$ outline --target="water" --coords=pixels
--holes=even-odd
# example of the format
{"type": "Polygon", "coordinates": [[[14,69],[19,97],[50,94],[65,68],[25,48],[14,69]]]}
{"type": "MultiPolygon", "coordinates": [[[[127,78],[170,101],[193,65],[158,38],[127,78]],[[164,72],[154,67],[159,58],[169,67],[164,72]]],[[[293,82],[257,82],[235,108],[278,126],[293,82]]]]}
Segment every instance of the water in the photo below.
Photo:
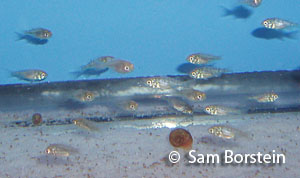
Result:
{"type": "MultiPolygon", "coordinates": [[[[298,12],[299,8],[297,0],[287,2],[283,1],[273,2],[265,1],[259,8],[249,8],[245,6],[251,13],[250,17],[245,19],[238,19],[232,16],[223,17],[224,13],[223,6],[231,10],[240,4],[235,0],[229,1],[218,0],[210,1],[189,1],[185,2],[179,1],[154,0],[138,1],[92,1],[85,3],[78,1],[31,1],[30,3],[21,1],[10,2],[6,1],[1,2],[1,20],[3,24],[1,29],[0,56],[2,69],[19,70],[26,68],[42,68],[49,73],[48,81],[74,80],[69,72],[76,70],[82,65],[95,58],[106,55],[111,55],[132,61],[137,69],[126,77],[135,76],[178,74],[177,67],[181,64],[186,62],[185,57],[191,53],[200,52],[215,54],[222,56],[224,60],[217,62],[215,66],[227,68],[235,72],[271,70],[294,69],[299,66],[299,59],[294,56],[299,56],[298,39],[277,39],[267,40],[254,37],[251,33],[256,29],[261,27],[261,21],[269,17],[278,17],[287,19],[298,23],[298,12]],[[18,38],[15,33],[38,27],[49,28],[53,32],[53,36],[46,45],[35,45],[29,44],[24,41],[14,41],[18,38]]],[[[9,77],[7,70],[0,70],[1,84],[21,82],[9,77]]],[[[125,77],[109,72],[104,74],[99,78],[116,77],[125,77]]]]}
{"type": "MultiPolygon", "coordinates": [[[[94,58],[109,55],[132,62],[135,67],[134,72],[122,74],[109,70],[99,76],[81,77],[77,79],[97,79],[176,75],[183,75],[181,66],[186,66],[186,56],[199,52],[222,56],[222,60],[214,61],[213,66],[227,69],[233,73],[243,72],[293,70],[299,68],[299,27],[281,31],[266,31],[260,24],[265,18],[278,17],[300,24],[299,15],[300,6],[298,0],[281,0],[273,1],[263,0],[262,5],[256,9],[241,4],[236,0],[189,0],[185,1],[173,0],[126,0],[110,1],[106,0],[85,2],[77,0],[40,0],[26,1],[0,1],[1,36],[0,41],[0,84],[29,83],[10,76],[9,71],[38,68],[47,71],[49,77],[44,81],[51,83],[44,88],[62,90],[53,82],[60,81],[78,80],[71,74],[94,58]],[[17,33],[40,27],[50,29],[53,34],[46,44],[31,44],[24,40],[17,41],[17,33]],[[227,10],[239,10],[237,13],[225,16],[227,10]]],[[[98,124],[101,133],[88,132],[71,125],[70,120],[81,115],[86,118],[96,118],[101,116],[95,112],[104,110],[91,103],[92,108],[81,107],[69,110],[64,107],[57,107],[56,102],[68,100],[68,93],[52,100],[41,98],[33,95],[45,90],[37,84],[24,86],[38,91],[29,94],[19,93],[6,94],[5,87],[1,86],[2,105],[1,118],[3,139],[0,143],[0,165],[5,165],[0,172],[0,177],[31,177],[48,176],[77,177],[136,176],[167,175],[171,177],[178,176],[205,175],[210,177],[239,175],[244,176],[273,176],[281,174],[292,176],[300,176],[295,166],[299,160],[297,139],[299,139],[298,118],[298,89],[295,84],[295,91],[288,90],[284,86],[292,87],[290,82],[275,91],[289,98],[273,105],[261,104],[257,105],[258,114],[247,114],[236,116],[213,118],[199,113],[192,118],[178,114],[173,118],[174,111],[169,112],[157,120],[137,120],[105,125],[98,124]],[[253,151],[269,152],[275,149],[287,154],[287,165],[278,165],[274,168],[261,166],[236,168],[235,172],[225,175],[221,173],[233,168],[224,166],[216,167],[208,165],[201,167],[186,167],[187,160],[172,166],[161,160],[172,150],[167,138],[171,127],[180,127],[188,129],[195,139],[193,148],[208,153],[222,152],[226,149],[232,149],[238,152],[247,153],[253,151]],[[234,126],[254,135],[254,141],[240,140],[231,142],[215,141],[205,144],[200,140],[207,137],[206,129],[217,123],[226,123],[226,121],[234,126]],[[43,153],[48,144],[69,144],[79,149],[80,154],[69,159],[49,157],[43,153]],[[31,122],[31,115],[39,111],[47,122],[38,127],[17,127],[15,122],[31,122]],[[53,120],[63,120],[62,126],[51,124],[53,120]],[[281,114],[272,114],[267,112],[278,112],[277,108],[285,108],[281,114]],[[45,103],[52,109],[44,110],[41,103],[45,103]],[[22,104],[26,110],[17,110],[15,107],[20,109],[22,104]],[[262,114],[260,109],[269,109],[262,114]],[[168,127],[170,128],[153,129],[153,128],[168,127]],[[50,167],[53,173],[48,174],[50,167]],[[292,113],[285,111],[297,111],[292,113]],[[28,166],[22,163],[28,162],[28,166]]],[[[217,102],[237,106],[234,102],[224,100],[226,92],[224,88],[215,91],[207,90],[214,99],[204,103],[217,102]],[[219,99],[217,91],[222,91],[219,99]]],[[[238,92],[232,91],[227,98],[236,98],[251,94],[256,91],[249,86],[238,92]]],[[[254,84],[263,91],[268,92],[274,88],[275,84],[264,82],[259,83],[254,80],[254,84]]],[[[133,83],[116,86],[117,91],[127,90],[133,83]]],[[[143,114],[151,116],[152,107],[145,109],[143,114]]],[[[220,79],[206,81],[209,85],[220,79]]],[[[229,83],[240,79],[233,76],[229,83]]],[[[242,107],[254,107],[247,102],[242,107]]],[[[128,112],[121,110],[119,112],[128,116],[128,112]]],[[[77,86],[89,88],[90,84],[77,86]]],[[[67,83],[62,89],[70,89],[67,83]]],[[[107,115],[111,115],[111,111],[107,111],[107,115]]],[[[221,77],[220,81],[227,81],[221,77]]],[[[127,98],[120,98],[120,102],[127,98]]],[[[162,108],[166,104],[161,102],[162,108]]],[[[135,95],[131,93],[129,98],[135,95]]],[[[140,93],[145,94],[144,90],[140,93]]]]}

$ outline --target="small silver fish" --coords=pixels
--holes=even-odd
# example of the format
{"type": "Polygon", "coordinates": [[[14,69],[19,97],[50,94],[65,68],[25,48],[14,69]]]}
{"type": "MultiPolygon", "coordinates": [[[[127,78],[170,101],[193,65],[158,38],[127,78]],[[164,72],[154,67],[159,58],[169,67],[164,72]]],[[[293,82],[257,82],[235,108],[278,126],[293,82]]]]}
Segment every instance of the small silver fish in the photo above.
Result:
{"type": "Polygon", "coordinates": [[[81,66],[81,69],[77,71],[71,72],[76,78],[77,78],[83,75],[86,76],[96,75],[100,75],[105,72],[109,69],[108,63],[115,60],[115,57],[111,56],[104,56],[100,57],[90,61],[88,64],[81,66]]]}
{"type": "Polygon", "coordinates": [[[37,81],[41,81],[46,79],[48,75],[45,71],[37,69],[29,69],[27,70],[23,70],[12,72],[11,73],[12,76],[15,77],[19,78],[19,79],[32,82],[37,81]]]}
{"type": "Polygon", "coordinates": [[[214,56],[209,54],[195,53],[197,54],[192,54],[187,57],[186,60],[191,63],[194,64],[205,64],[215,60],[219,60],[222,58],[219,56],[214,56]]]}
{"type": "Polygon", "coordinates": [[[239,137],[242,137],[250,140],[252,139],[249,134],[243,131],[229,126],[221,125],[215,125],[217,126],[213,126],[208,129],[208,133],[209,133],[215,136],[226,139],[231,139],[239,137]]]}
{"type": "Polygon", "coordinates": [[[81,89],[74,92],[74,99],[81,102],[90,102],[94,100],[95,98],[99,96],[99,93],[97,91],[93,91],[83,90],[81,89]]]}
{"type": "Polygon", "coordinates": [[[235,137],[235,132],[234,134],[233,129],[225,126],[214,126],[208,129],[208,131],[209,133],[218,137],[224,138],[227,139],[231,139],[235,137]]]}
{"type": "Polygon", "coordinates": [[[167,77],[153,77],[146,79],[144,84],[142,84],[151,88],[162,89],[170,89],[174,87],[178,84],[176,81],[171,78],[167,77]]]}
{"type": "Polygon", "coordinates": [[[286,29],[286,28],[298,26],[298,24],[285,20],[277,18],[267,18],[269,19],[265,19],[262,23],[262,24],[265,28],[274,29],[286,29]]]}
{"type": "Polygon", "coordinates": [[[91,61],[87,64],[81,67],[82,70],[93,70],[97,69],[95,70],[99,69],[100,66],[100,71],[101,69],[102,71],[103,67],[101,64],[111,61],[115,59],[115,57],[111,56],[103,56],[101,57],[100,57],[91,61]]]}
{"type": "Polygon", "coordinates": [[[29,35],[39,39],[48,39],[52,37],[52,32],[49,30],[42,28],[34,28],[36,29],[32,29],[24,32],[25,35],[29,35]]]}
{"type": "Polygon", "coordinates": [[[183,97],[191,101],[204,101],[206,98],[206,94],[203,92],[197,90],[191,89],[182,89],[184,90],[176,91],[175,95],[178,95],[183,97]]]}
{"type": "Polygon", "coordinates": [[[104,70],[108,68],[112,68],[115,71],[119,73],[128,73],[133,71],[134,69],[134,65],[128,61],[123,60],[119,59],[115,59],[114,57],[109,56],[105,56],[96,59],[90,62],[86,65],[81,67],[82,71],[87,70],[104,70]]]}
{"type": "Polygon", "coordinates": [[[124,106],[125,109],[129,111],[136,111],[137,110],[139,105],[138,104],[138,103],[132,100],[131,100],[127,102],[126,102],[124,106]]]}
{"type": "Polygon", "coordinates": [[[209,105],[205,107],[204,111],[209,114],[212,115],[233,115],[240,114],[243,112],[237,109],[233,108],[231,108],[226,106],[214,105],[209,105]]]}
{"type": "Polygon", "coordinates": [[[248,98],[251,99],[255,100],[260,103],[262,103],[275,102],[279,97],[276,93],[273,92],[267,93],[264,94],[251,97],[248,98]]]}
{"type": "Polygon", "coordinates": [[[215,77],[218,77],[222,75],[223,73],[228,72],[227,70],[223,69],[216,68],[212,67],[200,67],[202,68],[197,68],[191,71],[189,74],[190,77],[196,79],[207,79],[215,77]]]}
{"type": "Polygon", "coordinates": [[[121,73],[129,73],[133,71],[134,70],[134,66],[131,62],[123,60],[115,60],[111,62],[107,62],[107,66],[109,66],[109,67],[114,69],[116,72],[121,73]]]}
{"type": "Polygon", "coordinates": [[[58,156],[62,156],[67,157],[71,155],[71,154],[75,154],[79,152],[74,148],[70,146],[62,144],[53,144],[49,145],[45,150],[45,153],[51,155],[58,156]]]}
{"type": "Polygon", "coordinates": [[[244,0],[243,3],[248,5],[252,7],[257,7],[261,5],[262,1],[263,0],[244,0]]]}
{"type": "Polygon", "coordinates": [[[79,127],[85,129],[89,131],[97,131],[99,130],[98,127],[95,126],[95,122],[85,119],[81,118],[80,118],[73,120],[74,125],[78,126],[79,127]]]}
{"type": "Polygon", "coordinates": [[[193,109],[188,103],[183,100],[178,98],[168,97],[166,99],[174,109],[182,113],[187,114],[193,114],[193,109]]]}

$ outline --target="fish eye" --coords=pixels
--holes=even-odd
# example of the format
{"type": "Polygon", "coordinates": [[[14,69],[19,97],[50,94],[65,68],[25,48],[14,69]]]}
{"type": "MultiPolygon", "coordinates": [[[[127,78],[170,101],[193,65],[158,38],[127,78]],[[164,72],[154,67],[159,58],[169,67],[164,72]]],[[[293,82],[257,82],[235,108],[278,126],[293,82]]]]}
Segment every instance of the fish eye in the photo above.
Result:
{"type": "Polygon", "coordinates": [[[134,104],[130,104],[130,108],[133,110],[135,110],[135,105],[134,104]]]}
{"type": "Polygon", "coordinates": [[[208,132],[212,134],[213,133],[213,129],[211,127],[208,131],[210,131],[208,132]]]}
{"type": "Polygon", "coordinates": [[[202,98],[202,96],[201,95],[197,95],[197,99],[201,100],[202,98]]]}
{"type": "Polygon", "coordinates": [[[130,69],[130,67],[128,66],[124,66],[124,70],[127,71],[131,70],[130,69]]]}
{"type": "Polygon", "coordinates": [[[46,149],[45,151],[48,155],[51,151],[50,149],[46,149]]]}
{"type": "Polygon", "coordinates": [[[263,22],[264,25],[268,25],[268,22],[266,21],[263,22]]]}
{"type": "Polygon", "coordinates": [[[273,97],[275,98],[273,99],[277,99],[278,97],[279,96],[275,94],[273,97]]]}
{"type": "Polygon", "coordinates": [[[190,60],[194,60],[192,59],[195,57],[191,56],[189,58],[190,60]]]}
{"type": "Polygon", "coordinates": [[[92,99],[92,95],[91,94],[87,94],[86,97],[89,101],[90,100],[92,99]]]}
{"type": "Polygon", "coordinates": [[[196,72],[192,72],[192,76],[196,76],[196,72]]]}
{"type": "Polygon", "coordinates": [[[41,73],[40,76],[41,79],[43,79],[47,76],[46,75],[45,73],[41,73]]]}
{"type": "Polygon", "coordinates": [[[147,82],[148,85],[151,85],[152,83],[151,79],[150,81],[149,79],[147,82]]]}
{"type": "Polygon", "coordinates": [[[211,109],[209,107],[206,107],[205,109],[208,113],[211,109]]]}

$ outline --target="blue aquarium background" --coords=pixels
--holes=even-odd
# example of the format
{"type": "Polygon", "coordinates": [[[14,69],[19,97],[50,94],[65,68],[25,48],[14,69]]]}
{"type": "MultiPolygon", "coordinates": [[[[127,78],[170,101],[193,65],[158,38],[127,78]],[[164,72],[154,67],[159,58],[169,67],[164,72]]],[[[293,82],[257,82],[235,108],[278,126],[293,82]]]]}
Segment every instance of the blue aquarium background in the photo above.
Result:
{"type": "Polygon", "coordinates": [[[109,71],[99,76],[92,76],[86,78],[111,78],[159,75],[175,75],[182,74],[177,68],[188,61],[184,59],[190,54],[199,52],[222,56],[222,60],[214,62],[215,66],[228,69],[233,72],[240,72],[272,70],[289,70],[296,69],[300,64],[300,46],[297,28],[280,31],[274,34],[266,34],[261,24],[264,19],[272,17],[278,17],[300,24],[300,6],[298,0],[280,0],[274,1],[264,0],[260,7],[254,8],[244,5],[237,0],[213,0],[209,1],[199,0],[117,0],[113,1],[105,0],[92,0],[88,1],[70,0],[38,0],[26,1],[0,1],[1,34],[0,39],[0,80],[1,84],[25,82],[9,76],[9,71],[28,69],[44,69],[49,75],[46,81],[76,80],[72,72],[79,70],[81,66],[98,57],[109,55],[132,62],[135,66],[135,70],[128,74],[119,74],[113,71],[109,71]],[[53,35],[45,45],[31,44],[24,40],[18,40],[18,33],[39,27],[51,30],[53,35]]]}

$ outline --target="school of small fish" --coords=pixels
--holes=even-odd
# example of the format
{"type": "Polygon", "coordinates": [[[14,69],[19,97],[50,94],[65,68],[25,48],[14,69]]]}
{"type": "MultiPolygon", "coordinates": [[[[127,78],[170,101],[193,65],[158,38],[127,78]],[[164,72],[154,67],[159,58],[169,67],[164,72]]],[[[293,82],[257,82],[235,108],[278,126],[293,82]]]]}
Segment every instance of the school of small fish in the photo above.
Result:
{"type": "MultiPolygon", "coordinates": [[[[134,65],[130,62],[126,60],[119,59],[112,56],[102,56],[92,60],[88,64],[81,66],[80,70],[72,73],[79,77],[85,75],[99,75],[105,72],[109,69],[111,69],[116,72],[122,74],[131,73],[134,69],[134,65]]],[[[205,66],[210,63],[223,58],[220,56],[205,53],[201,53],[197,52],[187,56],[186,59],[189,63],[201,66],[194,69],[188,73],[191,78],[198,79],[205,79],[205,80],[216,77],[220,77],[222,74],[230,72],[226,69],[222,69],[210,66],[205,66]]],[[[30,69],[26,70],[23,70],[12,72],[12,76],[19,78],[17,79],[33,82],[38,82],[43,80],[47,78],[48,74],[41,70],[30,69]]],[[[28,41],[33,41],[29,38],[40,40],[47,40],[51,38],[54,34],[48,29],[39,27],[24,31],[18,35],[20,40],[25,39],[28,41]]],[[[265,19],[261,22],[262,26],[269,29],[281,30],[299,26],[298,24],[287,20],[275,17],[265,19]]],[[[151,81],[150,79],[145,83],[149,86],[153,88],[169,88],[168,83],[160,79],[153,78],[151,81]]],[[[258,8],[262,4],[262,0],[241,0],[240,3],[254,8],[258,8]]]]}
{"type": "MultiPolygon", "coordinates": [[[[199,103],[210,98],[205,92],[195,89],[187,83],[183,86],[174,79],[170,77],[150,77],[138,83],[139,87],[144,89],[155,90],[158,94],[150,97],[164,102],[178,114],[192,115],[197,111],[190,103],[199,102],[199,103]],[[166,90],[170,91],[166,94],[162,92],[166,90]]],[[[195,67],[187,73],[187,77],[193,78],[191,80],[203,81],[204,82],[214,78],[221,77],[231,70],[215,67],[213,65],[224,58],[219,55],[209,54],[195,51],[191,53],[184,60],[195,67]]],[[[79,70],[74,72],[77,77],[95,75],[100,75],[108,70],[112,71],[116,74],[125,74],[133,72],[135,68],[134,64],[127,60],[122,59],[110,55],[108,56],[101,56],[96,58],[81,66],[79,70]]],[[[18,34],[20,40],[26,40],[31,43],[44,44],[52,38],[53,34],[50,30],[43,28],[34,28],[18,34]]],[[[218,117],[226,115],[239,115],[245,113],[237,108],[216,103],[201,107],[201,111],[212,117],[218,117]]],[[[48,74],[40,69],[25,69],[11,72],[11,76],[18,78],[20,80],[31,82],[40,82],[48,78],[48,74]]],[[[71,101],[75,101],[84,105],[90,103],[96,102],[100,95],[100,91],[94,91],[78,89],[74,89],[74,91],[67,96],[71,101]]],[[[287,20],[275,17],[265,19],[257,24],[267,29],[278,30],[286,30],[292,28],[298,27],[298,24],[287,20]]],[[[208,128],[208,134],[225,139],[232,139],[239,135],[244,135],[241,131],[232,127],[223,125],[216,125],[208,128]]],[[[48,155],[67,157],[79,153],[76,149],[64,144],[51,144],[43,151],[48,155]]],[[[272,91],[268,93],[258,93],[254,96],[249,96],[247,99],[258,104],[271,104],[280,99],[276,92],[272,91]]],[[[78,118],[71,121],[75,126],[90,132],[99,131],[99,129],[94,122],[84,118],[78,118]]],[[[133,113],[139,110],[140,102],[128,97],[128,100],[122,101],[116,104],[119,108],[133,113]]],[[[262,0],[243,0],[242,4],[255,8],[257,8],[262,5],[262,0]]],[[[45,96],[52,96],[61,95],[54,91],[44,93],[45,96]]],[[[227,11],[228,15],[233,12],[227,11]]]]}

